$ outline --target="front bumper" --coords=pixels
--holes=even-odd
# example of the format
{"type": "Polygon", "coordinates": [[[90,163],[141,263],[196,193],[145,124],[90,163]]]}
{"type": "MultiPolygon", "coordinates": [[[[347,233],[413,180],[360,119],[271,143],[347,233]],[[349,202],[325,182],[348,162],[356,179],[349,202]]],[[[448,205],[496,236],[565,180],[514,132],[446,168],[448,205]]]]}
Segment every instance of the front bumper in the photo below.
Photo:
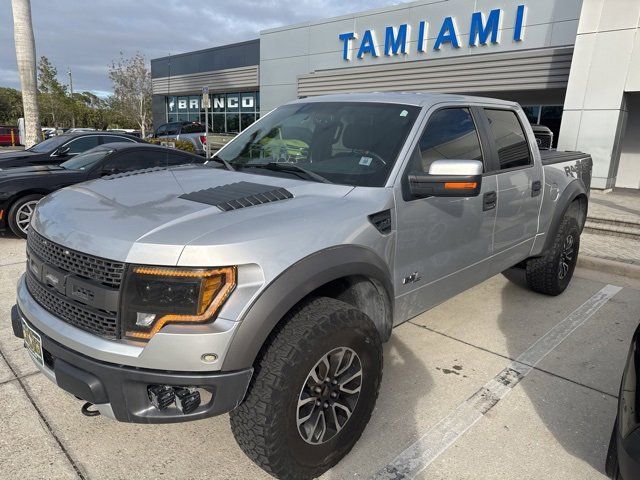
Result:
{"type": "Polygon", "coordinates": [[[61,388],[71,394],[95,405],[102,414],[123,422],[144,423],[170,423],[194,420],[217,415],[233,410],[243,400],[254,369],[231,372],[204,373],[200,372],[193,373],[152,370],[129,367],[95,360],[72,350],[55,341],[39,330],[25,318],[18,306],[14,306],[11,315],[13,331],[17,337],[23,338],[22,321],[26,322],[40,334],[42,341],[44,365],[34,362],[43,373],[61,388]],[[147,387],[154,384],[177,386],[194,386],[205,389],[211,397],[192,413],[183,414],[173,407],[160,411],[152,405],[147,394],[147,387]]]}

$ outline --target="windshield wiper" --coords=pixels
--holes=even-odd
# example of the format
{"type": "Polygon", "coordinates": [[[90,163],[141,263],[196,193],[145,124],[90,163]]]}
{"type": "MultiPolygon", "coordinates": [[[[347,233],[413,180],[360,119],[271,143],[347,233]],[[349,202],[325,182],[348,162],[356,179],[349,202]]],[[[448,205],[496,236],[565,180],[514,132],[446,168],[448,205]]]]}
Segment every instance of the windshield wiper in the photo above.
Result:
{"type": "Polygon", "coordinates": [[[281,171],[301,174],[304,178],[323,183],[331,184],[332,182],[326,178],[312,171],[291,163],[282,163],[271,162],[264,164],[255,164],[245,165],[244,168],[263,168],[275,171],[281,171]]]}
{"type": "Polygon", "coordinates": [[[231,171],[235,171],[235,168],[227,161],[220,157],[216,155],[215,155],[207,160],[208,161],[214,161],[223,164],[227,170],[231,171]]]}

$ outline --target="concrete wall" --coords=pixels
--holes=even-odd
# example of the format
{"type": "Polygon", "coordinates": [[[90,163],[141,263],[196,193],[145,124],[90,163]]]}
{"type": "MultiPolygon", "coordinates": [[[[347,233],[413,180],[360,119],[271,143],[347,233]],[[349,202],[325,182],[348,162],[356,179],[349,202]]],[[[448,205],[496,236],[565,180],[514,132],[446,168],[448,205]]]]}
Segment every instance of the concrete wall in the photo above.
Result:
{"type": "Polygon", "coordinates": [[[348,69],[406,62],[421,62],[428,73],[429,60],[457,57],[462,64],[467,58],[487,53],[496,53],[572,46],[575,40],[582,0],[423,0],[350,15],[263,31],[260,35],[260,63],[261,107],[264,112],[298,97],[298,77],[315,72],[326,72],[335,69],[348,69]],[[347,32],[355,32],[361,40],[365,29],[375,30],[379,50],[383,50],[385,27],[396,26],[406,23],[411,26],[407,54],[388,56],[355,58],[360,40],[351,41],[351,61],[342,60],[343,43],[337,35],[347,32]],[[500,43],[468,47],[472,12],[481,11],[487,14],[494,8],[501,8],[503,12],[500,43]],[[443,21],[448,15],[455,18],[460,36],[460,49],[445,44],[438,52],[432,49],[443,21]],[[528,6],[523,41],[513,41],[514,25],[517,7],[522,3],[528,6]],[[418,24],[422,19],[429,23],[425,53],[417,53],[418,24]]]}
{"type": "Polygon", "coordinates": [[[627,118],[627,107],[624,100],[625,92],[640,91],[640,36],[638,32],[640,17],[640,0],[584,0],[564,107],[564,113],[558,148],[570,150],[580,150],[590,153],[594,159],[592,186],[596,188],[609,188],[617,185],[616,179],[623,135],[627,118]]]}

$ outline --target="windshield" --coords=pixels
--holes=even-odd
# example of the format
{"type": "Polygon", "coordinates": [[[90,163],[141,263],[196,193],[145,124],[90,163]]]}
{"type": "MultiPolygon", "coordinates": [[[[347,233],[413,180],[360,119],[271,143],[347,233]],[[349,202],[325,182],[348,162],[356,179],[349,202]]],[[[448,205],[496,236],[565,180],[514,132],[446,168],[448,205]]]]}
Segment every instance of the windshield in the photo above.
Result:
{"type": "Polygon", "coordinates": [[[218,157],[229,162],[236,170],[247,170],[257,174],[290,176],[300,174],[294,168],[264,168],[259,165],[279,164],[285,167],[290,163],[311,172],[333,183],[361,186],[383,186],[414,123],[420,107],[395,104],[352,102],[324,102],[320,103],[305,103],[282,106],[248,128],[219,153],[218,157]]]}
{"type": "Polygon", "coordinates": [[[71,170],[87,170],[108,155],[113,152],[113,149],[104,146],[100,146],[89,150],[81,154],[79,154],[73,158],[61,164],[61,167],[71,170]]]}
{"type": "Polygon", "coordinates": [[[54,150],[71,138],[68,136],[56,136],[45,140],[35,145],[28,149],[28,151],[39,153],[44,153],[49,152],[54,150]]]}

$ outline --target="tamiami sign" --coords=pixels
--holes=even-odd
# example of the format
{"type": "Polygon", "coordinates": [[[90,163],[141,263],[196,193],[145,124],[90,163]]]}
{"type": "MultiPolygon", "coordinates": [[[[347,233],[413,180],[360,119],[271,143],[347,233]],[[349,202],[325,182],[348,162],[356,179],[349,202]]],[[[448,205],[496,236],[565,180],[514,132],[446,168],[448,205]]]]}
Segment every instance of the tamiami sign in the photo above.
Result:
{"type": "MultiPolygon", "coordinates": [[[[430,25],[428,20],[422,20],[417,23],[414,35],[411,25],[405,23],[397,26],[386,26],[384,33],[384,43],[378,43],[377,34],[373,29],[364,30],[361,39],[356,32],[339,33],[338,37],[342,44],[342,58],[346,61],[351,61],[352,51],[357,50],[356,57],[361,60],[367,57],[390,56],[402,54],[407,55],[413,53],[419,55],[427,54],[427,41],[430,25]],[[409,52],[409,44],[415,40],[415,51],[409,52]]],[[[525,4],[517,6],[515,18],[506,19],[502,9],[493,9],[487,14],[481,11],[473,12],[469,21],[464,24],[451,16],[445,17],[439,27],[438,33],[432,50],[439,51],[445,48],[457,49],[462,47],[460,36],[463,26],[469,33],[468,47],[476,47],[480,45],[500,44],[501,29],[505,20],[513,21],[513,40],[517,42],[523,41],[527,7],[525,4]]]]}

